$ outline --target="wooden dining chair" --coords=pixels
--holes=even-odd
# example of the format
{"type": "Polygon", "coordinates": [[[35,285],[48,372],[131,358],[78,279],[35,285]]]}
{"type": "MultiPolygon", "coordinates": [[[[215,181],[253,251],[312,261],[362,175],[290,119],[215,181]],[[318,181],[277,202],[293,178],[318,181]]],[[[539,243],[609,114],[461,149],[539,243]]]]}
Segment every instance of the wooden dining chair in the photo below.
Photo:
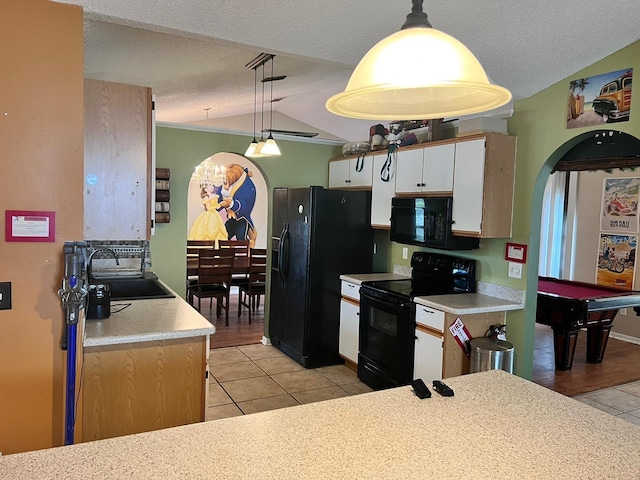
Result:
{"type": "Polygon", "coordinates": [[[189,286],[196,285],[198,276],[198,263],[199,261],[198,256],[200,249],[204,248],[213,249],[214,247],[214,241],[210,240],[187,240],[186,259],[186,285],[187,297],[189,293],[189,286]]]}
{"type": "Polygon", "coordinates": [[[247,283],[239,284],[238,313],[240,317],[242,306],[247,307],[249,315],[249,325],[252,321],[252,312],[255,312],[260,306],[260,298],[265,295],[266,285],[266,272],[267,262],[266,249],[258,249],[254,248],[250,250],[249,261],[249,271],[247,283]]]}
{"type": "Polygon", "coordinates": [[[193,305],[193,296],[198,297],[198,303],[197,310],[201,312],[201,300],[204,298],[210,298],[210,310],[212,307],[212,302],[215,297],[216,301],[216,318],[219,318],[222,310],[225,309],[225,324],[229,326],[229,298],[231,287],[231,278],[234,259],[232,250],[202,248],[198,253],[199,260],[198,265],[197,282],[189,287],[188,292],[189,303],[193,305]]]}
{"type": "Polygon", "coordinates": [[[249,241],[237,240],[219,240],[219,248],[222,249],[228,248],[234,250],[234,269],[231,282],[233,286],[238,286],[247,282],[248,281],[249,257],[249,241]]]}

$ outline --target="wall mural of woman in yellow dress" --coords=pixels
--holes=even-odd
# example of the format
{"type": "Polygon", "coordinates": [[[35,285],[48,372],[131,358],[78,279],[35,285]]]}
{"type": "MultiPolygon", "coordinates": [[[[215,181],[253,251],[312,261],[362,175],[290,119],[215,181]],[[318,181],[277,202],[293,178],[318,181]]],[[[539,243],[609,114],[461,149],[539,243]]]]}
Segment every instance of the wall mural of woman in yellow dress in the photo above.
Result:
{"type": "Polygon", "coordinates": [[[229,152],[219,152],[199,162],[189,181],[187,196],[187,222],[184,235],[190,240],[213,240],[248,241],[251,248],[267,248],[267,230],[269,197],[266,179],[260,167],[242,155],[229,152]]]}
{"type": "Polygon", "coordinates": [[[201,187],[201,202],[205,210],[199,214],[193,222],[188,235],[188,240],[211,240],[216,241],[216,248],[218,240],[228,240],[228,234],[225,225],[225,220],[221,213],[225,209],[219,204],[222,200],[222,184],[218,185],[207,183],[201,187]]]}

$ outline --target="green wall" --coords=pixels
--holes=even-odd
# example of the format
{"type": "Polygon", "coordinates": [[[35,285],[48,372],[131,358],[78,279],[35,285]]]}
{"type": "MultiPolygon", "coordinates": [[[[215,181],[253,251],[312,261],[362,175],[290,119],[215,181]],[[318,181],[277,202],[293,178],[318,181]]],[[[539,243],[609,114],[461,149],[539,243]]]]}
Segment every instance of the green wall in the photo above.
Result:
{"type": "MultiPolygon", "coordinates": [[[[185,289],[187,223],[187,193],[189,181],[196,165],[206,158],[220,152],[227,152],[243,154],[251,140],[248,136],[228,134],[163,126],[159,126],[156,131],[156,167],[171,169],[170,186],[170,206],[171,221],[167,224],[157,224],[150,243],[151,247],[152,270],[175,291],[184,297],[185,289]]],[[[340,146],[278,140],[282,155],[274,158],[258,158],[253,161],[262,172],[266,180],[270,198],[273,187],[302,187],[312,185],[326,186],[328,182],[328,159],[342,155],[340,146]]],[[[271,205],[269,205],[269,218],[271,218],[271,205]]]]}
{"type": "MultiPolygon", "coordinates": [[[[580,142],[580,137],[599,129],[619,130],[640,137],[640,107],[632,106],[630,121],[582,128],[566,129],[566,118],[569,89],[569,81],[627,68],[636,68],[640,55],[640,42],[636,42],[557,83],[529,98],[516,102],[514,116],[508,120],[509,133],[518,136],[518,146],[516,176],[516,201],[514,231],[515,241],[529,244],[528,268],[524,270],[526,293],[526,307],[524,311],[510,314],[508,331],[517,334],[516,348],[520,351],[518,373],[530,379],[532,369],[539,249],[540,225],[543,193],[551,169],[570,147],[580,142]]],[[[599,196],[601,191],[592,193],[599,196]]]]}
{"type": "MultiPolygon", "coordinates": [[[[634,68],[640,56],[640,42],[637,42],[527,99],[516,101],[514,114],[508,121],[509,134],[518,136],[513,224],[513,236],[509,239],[482,239],[480,249],[457,254],[478,260],[478,277],[481,281],[525,290],[525,310],[507,313],[507,336],[515,347],[516,373],[525,378],[532,378],[538,253],[542,197],[549,173],[559,158],[587,132],[602,128],[623,131],[640,137],[639,107],[632,107],[630,121],[595,127],[566,129],[566,112],[570,80],[627,68],[634,68]],[[506,241],[529,245],[528,260],[521,279],[508,278],[508,264],[504,259],[506,241]]],[[[153,268],[178,293],[184,292],[186,220],[186,190],[191,173],[196,165],[206,157],[222,151],[243,153],[249,141],[249,137],[165,127],[159,127],[157,134],[157,166],[171,168],[171,223],[158,225],[151,243],[153,268]]],[[[276,186],[291,186],[326,185],[328,178],[327,159],[341,156],[340,147],[294,142],[278,141],[283,153],[282,157],[274,159],[258,159],[254,162],[262,169],[270,189],[276,186]]],[[[392,271],[394,265],[409,265],[411,253],[416,250],[428,250],[389,242],[388,232],[378,231],[375,235],[378,253],[374,261],[374,271],[392,271]],[[408,259],[402,259],[402,247],[409,247],[408,259]]]]}
{"type": "MultiPolygon", "coordinates": [[[[508,121],[508,132],[517,137],[516,173],[512,239],[482,239],[478,250],[456,253],[461,256],[477,259],[479,277],[481,281],[525,290],[525,310],[507,312],[507,338],[514,344],[516,373],[525,378],[532,378],[539,249],[539,241],[542,199],[546,183],[552,168],[568,149],[580,141],[580,136],[588,135],[590,131],[602,129],[621,130],[640,138],[640,106],[632,107],[630,121],[583,128],[566,129],[566,115],[570,80],[597,75],[627,68],[635,68],[640,58],[640,41],[627,47],[526,99],[515,101],[515,113],[508,121]],[[504,259],[506,241],[529,245],[528,256],[522,279],[508,278],[508,264],[504,259]]],[[[389,269],[395,264],[409,266],[412,251],[424,249],[390,242],[389,269]],[[409,252],[408,259],[402,259],[402,247],[408,247],[409,252]]],[[[600,191],[593,194],[601,195],[600,191]]]]}

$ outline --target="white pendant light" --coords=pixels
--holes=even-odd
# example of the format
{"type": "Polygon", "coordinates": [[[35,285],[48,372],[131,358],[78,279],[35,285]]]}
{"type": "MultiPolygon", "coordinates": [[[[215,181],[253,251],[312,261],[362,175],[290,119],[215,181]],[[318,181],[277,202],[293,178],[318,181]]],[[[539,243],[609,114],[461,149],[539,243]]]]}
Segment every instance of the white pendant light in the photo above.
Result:
{"type": "MultiPolygon", "coordinates": [[[[274,71],[273,59],[275,56],[271,58],[271,75],[269,80],[270,84],[270,116],[269,131],[269,135],[265,144],[261,151],[264,154],[270,156],[280,156],[281,154],[280,150],[275,140],[272,135],[271,128],[272,130],[273,103],[273,84],[274,80],[273,69],[274,71]]],[[[264,84],[264,77],[263,82],[264,84]]]]}
{"type": "Polygon", "coordinates": [[[401,30],[384,39],[369,50],[356,67],[344,91],[330,98],[326,103],[326,107],[330,112],[346,117],[377,120],[403,120],[445,118],[480,113],[503,106],[511,100],[511,93],[505,88],[491,83],[480,63],[466,46],[451,36],[432,28],[422,8],[423,0],[413,0],[413,8],[401,30]]]}
{"type": "Polygon", "coordinates": [[[244,155],[247,157],[251,157],[256,156],[255,154],[258,144],[256,137],[256,112],[257,90],[257,71],[258,70],[254,69],[254,98],[253,121],[253,138],[244,155]]]}

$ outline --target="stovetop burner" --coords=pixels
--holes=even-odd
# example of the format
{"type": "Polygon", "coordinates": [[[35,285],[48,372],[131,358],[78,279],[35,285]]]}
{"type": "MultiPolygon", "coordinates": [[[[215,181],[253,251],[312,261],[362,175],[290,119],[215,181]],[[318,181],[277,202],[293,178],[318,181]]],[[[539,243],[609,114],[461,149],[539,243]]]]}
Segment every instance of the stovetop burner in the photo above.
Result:
{"type": "Polygon", "coordinates": [[[411,262],[412,270],[412,278],[405,280],[391,280],[363,282],[362,286],[380,293],[385,293],[399,298],[412,300],[414,297],[421,296],[457,293],[471,293],[476,291],[475,278],[475,260],[425,252],[414,252],[411,262]]]}

